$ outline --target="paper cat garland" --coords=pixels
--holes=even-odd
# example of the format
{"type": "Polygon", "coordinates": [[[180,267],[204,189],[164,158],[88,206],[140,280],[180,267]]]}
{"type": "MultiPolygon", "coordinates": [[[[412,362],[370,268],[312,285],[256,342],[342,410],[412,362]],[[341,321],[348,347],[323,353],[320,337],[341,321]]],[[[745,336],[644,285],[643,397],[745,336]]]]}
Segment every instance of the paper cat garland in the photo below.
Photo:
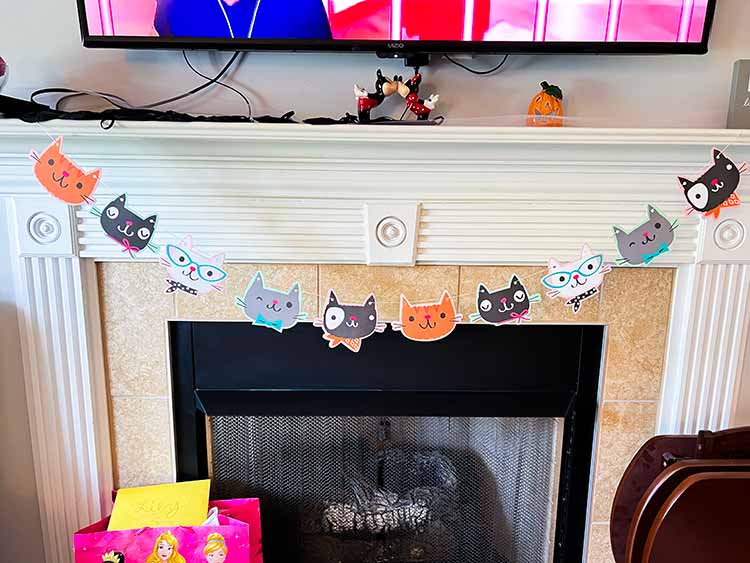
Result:
{"type": "Polygon", "coordinates": [[[578,313],[583,302],[597,295],[605,274],[611,271],[611,266],[603,264],[603,255],[593,253],[587,244],[584,244],[579,259],[566,263],[561,263],[553,258],[549,260],[548,267],[549,274],[542,279],[542,283],[550,290],[546,293],[550,297],[561,297],[565,299],[565,305],[571,307],[574,313],[578,313]]]}
{"type": "Polygon", "coordinates": [[[444,291],[439,302],[416,305],[412,305],[402,293],[400,303],[400,317],[398,322],[392,323],[392,329],[402,332],[407,339],[423,342],[429,342],[443,339],[452,333],[458,322],[462,320],[462,315],[456,313],[456,309],[452,298],[448,292],[444,291]]]}
{"type": "Polygon", "coordinates": [[[307,314],[301,311],[301,293],[300,284],[296,281],[287,292],[266,287],[262,273],[257,272],[248,286],[242,298],[237,297],[236,302],[237,306],[241,308],[246,317],[251,320],[253,325],[272,329],[280,333],[295,326],[298,322],[307,319],[307,314]]]}
{"type": "Polygon", "coordinates": [[[471,322],[482,320],[487,323],[495,325],[514,323],[531,322],[530,309],[532,303],[540,302],[542,297],[538,294],[529,295],[525,287],[517,275],[513,275],[510,284],[506,287],[493,291],[488,290],[484,284],[479,284],[477,291],[477,312],[470,315],[471,322]]]}
{"type": "Polygon", "coordinates": [[[100,218],[100,223],[105,233],[112,239],[123,247],[123,252],[128,252],[131,256],[147,248],[154,252],[158,250],[157,246],[150,243],[153,236],[157,220],[157,214],[142,218],[132,210],[126,207],[127,195],[123,194],[114,199],[102,210],[92,206],[91,212],[100,218]]]}
{"type": "Polygon", "coordinates": [[[385,331],[387,324],[379,321],[375,297],[373,294],[367,297],[362,305],[346,304],[340,303],[333,290],[330,290],[327,304],[325,308],[323,318],[315,319],[314,325],[323,328],[323,338],[329,342],[329,347],[334,348],[340,344],[353,352],[357,352],[361,349],[362,341],[376,332],[381,333],[385,331]]]}
{"type": "Polygon", "coordinates": [[[168,244],[163,247],[161,262],[167,269],[168,276],[166,280],[167,284],[165,293],[169,294],[178,291],[196,296],[215,291],[223,292],[224,286],[223,282],[227,277],[227,272],[222,268],[224,260],[224,253],[209,257],[202,254],[193,248],[192,238],[189,234],[177,245],[168,244]]]}
{"type": "Polygon", "coordinates": [[[657,257],[668,252],[674,240],[674,231],[679,225],[678,221],[670,222],[652,205],[648,205],[648,220],[628,233],[617,226],[613,227],[618,249],[622,258],[617,261],[621,264],[638,265],[648,265],[657,257]]]}
{"type": "Polygon", "coordinates": [[[47,147],[41,155],[34,151],[30,152],[30,157],[35,160],[34,171],[36,178],[45,189],[53,196],[69,205],[79,205],[85,203],[91,204],[95,203],[93,194],[99,182],[101,174],[99,169],[86,173],[62,153],[63,137],[59,137],[47,147]]]}
{"type": "Polygon", "coordinates": [[[695,181],[680,177],[678,179],[689,205],[688,213],[695,211],[701,212],[706,216],[712,216],[718,220],[722,208],[736,206],[741,203],[735,193],[740,183],[741,175],[747,172],[750,168],[747,162],[743,162],[738,166],[718,149],[714,148],[712,152],[713,164],[695,181]]]}

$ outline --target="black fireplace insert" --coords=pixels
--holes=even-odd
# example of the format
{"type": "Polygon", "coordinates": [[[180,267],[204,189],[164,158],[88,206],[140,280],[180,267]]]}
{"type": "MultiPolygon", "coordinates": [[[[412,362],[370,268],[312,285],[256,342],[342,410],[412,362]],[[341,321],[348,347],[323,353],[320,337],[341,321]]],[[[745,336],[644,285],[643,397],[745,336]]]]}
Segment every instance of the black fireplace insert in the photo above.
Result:
{"type": "Polygon", "coordinates": [[[266,563],[388,563],[580,563],[583,554],[605,327],[596,325],[537,325],[515,326],[459,325],[449,338],[435,343],[415,343],[392,331],[368,339],[356,354],[342,348],[328,349],[319,329],[305,323],[281,334],[244,322],[170,322],[170,346],[178,480],[213,477],[213,497],[254,496],[261,498],[264,556],[266,563]]]}

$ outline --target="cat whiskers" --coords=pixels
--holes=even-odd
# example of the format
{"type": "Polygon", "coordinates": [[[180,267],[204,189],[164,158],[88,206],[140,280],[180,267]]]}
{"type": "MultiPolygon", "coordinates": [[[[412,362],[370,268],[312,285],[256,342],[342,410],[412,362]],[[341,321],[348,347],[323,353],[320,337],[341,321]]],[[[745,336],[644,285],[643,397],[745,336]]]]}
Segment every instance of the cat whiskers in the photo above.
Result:
{"type": "Polygon", "coordinates": [[[223,293],[224,291],[224,286],[220,284],[216,284],[218,285],[210,285],[211,288],[219,293],[223,293]]]}
{"type": "Polygon", "coordinates": [[[463,319],[463,314],[458,314],[452,319],[454,323],[460,323],[463,319]]]}
{"type": "Polygon", "coordinates": [[[542,297],[541,294],[536,293],[538,294],[529,295],[528,298],[530,304],[533,303],[538,303],[542,301],[542,297]]]}
{"type": "Polygon", "coordinates": [[[469,315],[469,319],[471,323],[475,323],[481,320],[482,318],[480,313],[472,313],[469,315]]]}
{"type": "Polygon", "coordinates": [[[81,197],[84,203],[88,204],[89,205],[94,205],[97,201],[92,197],[82,194],[81,197]]]}
{"type": "Polygon", "coordinates": [[[308,314],[305,312],[303,312],[295,316],[295,320],[300,321],[306,321],[308,317],[308,314]]]}
{"type": "Polygon", "coordinates": [[[375,328],[375,332],[380,333],[386,332],[385,331],[387,327],[388,326],[386,322],[379,322],[381,321],[377,322],[375,328]]]}
{"type": "Polygon", "coordinates": [[[245,307],[246,309],[246,303],[243,298],[237,297],[235,299],[235,305],[244,309],[245,307]]]}
{"type": "Polygon", "coordinates": [[[28,156],[29,158],[38,162],[40,161],[40,157],[38,153],[34,150],[32,150],[29,154],[28,156]]]}
{"type": "Polygon", "coordinates": [[[616,261],[618,266],[620,266],[626,264],[630,264],[630,260],[626,258],[618,258],[616,261]]]}
{"type": "Polygon", "coordinates": [[[679,220],[677,218],[671,225],[670,232],[672,232],[680,226],[679,220]]]}
{"type": "Polygon", "coordinates": [[[685,209],[685,216],[690,216],[695,210],[694,208],[690,207],[689,207],[685,209]]]}
{"type": "Polygon", "coordinates": [[[151,251],[155,253],[158,253],[160,249],[160,246],[152,243],[148,243],[147,246],[147,248],[151,251]]]}
{"type": "Polygon", "coordinates": [[[97,217],[101,217],[102,213],[102,212],[98,207],[94,206],[93,205],[90,209],[91,214],[97,217]]]}
{"type": "Polygon", "coordinates": [[[397,331],[401,331],[403,328],[403,323],[399,322],[392,322],[391,325],[392,330],[397,331]]]}
{"type": "Polygon", "coordinates": [[[313,326],[318,327],[324,327],[324,322],[322,318],[315,318],[313,321],[313,326]]]}
{"type": "Polygon", "coordinates": [[[551,290],[546,293],[548,297],[553,298],[558,297],[556,296],[560,295],[560,291],[556,290],[551,290]]]}
{"type": "Polygon", "coordinates": [[[738,170],[740,174],[744,174],[750,171],[750,166],[747,162],[743,162],[738,166],[738,170]]]}

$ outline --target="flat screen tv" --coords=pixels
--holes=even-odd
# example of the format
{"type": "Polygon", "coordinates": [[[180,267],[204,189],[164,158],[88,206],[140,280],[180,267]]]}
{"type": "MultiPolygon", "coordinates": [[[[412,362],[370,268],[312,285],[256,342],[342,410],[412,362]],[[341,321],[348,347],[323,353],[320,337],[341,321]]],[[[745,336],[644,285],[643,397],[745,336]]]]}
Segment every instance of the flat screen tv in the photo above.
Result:
{"type": "Polygon", "coordinates": [[[665,54],[701,54],[707,52],[709,35],[717,0],[78,0],[84,45],[91,47],[311,51],[366,51],[388,56],[417,53],[600,53],[665,54]]]}

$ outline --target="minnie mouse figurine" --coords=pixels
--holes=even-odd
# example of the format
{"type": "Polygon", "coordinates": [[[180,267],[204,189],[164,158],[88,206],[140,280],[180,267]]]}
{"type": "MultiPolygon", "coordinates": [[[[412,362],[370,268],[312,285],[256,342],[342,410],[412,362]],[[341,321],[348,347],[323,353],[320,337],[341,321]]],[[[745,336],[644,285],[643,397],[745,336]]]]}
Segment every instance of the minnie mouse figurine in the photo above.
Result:
{"type": "Polygon", "coordinates": [[[354,89],[355,96],[357,100],[359,123],[363,124],[370,123],[371,119],[371,111],[383,103],[384,100],[398,91],[398,83],[389,79],[383,75],[380,69],[378,69],[375,84],[375,93],[369,93],[363,88],[355,84],[354,89]]]}
{"type": "Polygon", "coordinates": [[[398,84],[398,93],[405,99],[406,103],[407,109],[416,115],[418,121],[427,120],[432,110],[434,110],[439,99],[439,94],[431,94],[427,99],[420,99],[418,94],[420,85],[422,80],[422,76],[419,72],[419,69],[415,69],[414,77],[403,83],[400,78],[396,76],[398,84]]]}
{"type": "Polygon", "coordinates": [[[7,66],[5,62],[1,56],[0,59],[0,89],[1,89],[7,75],[7,66]]]}

